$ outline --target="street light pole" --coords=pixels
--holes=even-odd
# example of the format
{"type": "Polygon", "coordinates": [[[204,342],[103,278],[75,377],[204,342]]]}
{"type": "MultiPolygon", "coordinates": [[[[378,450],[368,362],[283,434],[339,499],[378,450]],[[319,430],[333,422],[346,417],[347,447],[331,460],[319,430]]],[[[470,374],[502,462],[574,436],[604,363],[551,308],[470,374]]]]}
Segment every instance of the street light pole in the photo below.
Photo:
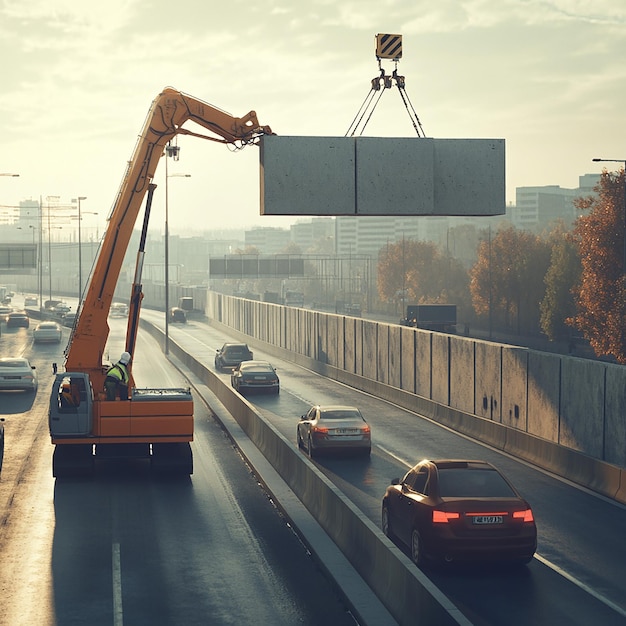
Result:
{"type": "Polygon", "coordinates": [[[80,307],[82,295],[82,257],[81,234],[81,201],[85,200],[88,198],[79,196],[77,199],[78,207],[78,260],[79,270],[78,293],[78,307],[80,307]]]}
{"type": "Polygon", "coordinates": [[[166,355],[169,354],[169,219],[169,184],[168,182],[170,177],[190,177],[190,174],[185,174],[175,173],[170,175],[168,169],[168,160],[170,157],[178,162],[180,146],[172,145],[170,141],[166,147],[165,174],[165,221],[164,244],[164,268],[165,272],[164,276],[165,284],[165,328],[164,351],[166,355]]]}
{"type": "Polygon", "coordinates": [[[593,158],[592,161],[595,162],[608,162],[621,163],[623,164],[624,190],[624,201],[623,205],[624,213],[623,217],[624,225],[623,253],[623,270],[626,275],[626,159],[613,159],[593,158]]]}

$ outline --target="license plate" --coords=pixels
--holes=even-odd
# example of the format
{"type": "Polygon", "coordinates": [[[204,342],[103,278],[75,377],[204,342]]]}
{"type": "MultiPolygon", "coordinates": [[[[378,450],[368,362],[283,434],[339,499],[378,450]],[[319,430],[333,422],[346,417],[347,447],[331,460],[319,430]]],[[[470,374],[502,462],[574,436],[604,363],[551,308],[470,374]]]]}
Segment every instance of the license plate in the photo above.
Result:
{"type": "Polygon", "coordinates": [[[486,515],[488,516],[474,516],[472,519],[472,523],[478,525],[499,524],[503,524],[503,516],[499,515],[490,515],[492,516],[486,515]]]}
{"type": "Polygon", "coordinates": [[[357,429],[337,429],[336,428],[335,433],[340,434],[353,434],[358,432],[357,429]]]}
{"type": "Polygon", "coordinates": [[[254,380],[260,381],[264,381],[267,379],[263,376],[254,376],[254,380]]]}

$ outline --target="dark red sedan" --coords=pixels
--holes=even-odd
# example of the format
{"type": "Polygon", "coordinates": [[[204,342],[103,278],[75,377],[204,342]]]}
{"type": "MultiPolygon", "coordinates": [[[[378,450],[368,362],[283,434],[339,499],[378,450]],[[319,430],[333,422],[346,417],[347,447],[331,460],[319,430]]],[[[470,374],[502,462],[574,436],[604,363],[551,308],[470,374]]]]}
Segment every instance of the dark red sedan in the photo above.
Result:
{"type": "Polygon", "coordinates": [[[399,540],[410,548],[411,558],[419,567],[429,561],[449,562],[463,560],[502,560],[526,563],[531,562],[537,546],[537,531],[531,507],[506,478],[492,465],[483,460],[423,460],[408,471],[402,479],[394,479],[387,489],[382,502],[382,530],[388,537],[399,540]]]}

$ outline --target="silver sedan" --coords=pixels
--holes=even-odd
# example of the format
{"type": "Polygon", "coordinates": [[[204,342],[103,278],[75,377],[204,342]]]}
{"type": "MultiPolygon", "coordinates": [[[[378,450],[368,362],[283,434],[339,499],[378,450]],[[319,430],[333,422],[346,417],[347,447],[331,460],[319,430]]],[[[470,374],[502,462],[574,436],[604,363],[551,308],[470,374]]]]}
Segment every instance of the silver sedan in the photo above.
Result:
{"type": "Polygon", "coordinates": [[[59,324],[53,321],[45,321],[38,324],[33,331],[33,339],[35,343],[53,342],[60,343],[62,336],[62,330],[59,324]]]}
{"type": "Polygon", "coordinates": [[[304,448],[312,459],[320,451],[340,450],[357,452],[369,456],[371,452],[371,429],[357,407],[333,405],[325,406],[315,405],[310,408],[306,414],[302,415],[297,426],[297,440],[298,446],[304,448]]]}
{"type": "Polygon", "coordinates": [[[26,358],[20,357],[5,357],[0,359],[0,390],[24,390],[34,392],[37,390],[38,382],[35,369],[26,358]]]}

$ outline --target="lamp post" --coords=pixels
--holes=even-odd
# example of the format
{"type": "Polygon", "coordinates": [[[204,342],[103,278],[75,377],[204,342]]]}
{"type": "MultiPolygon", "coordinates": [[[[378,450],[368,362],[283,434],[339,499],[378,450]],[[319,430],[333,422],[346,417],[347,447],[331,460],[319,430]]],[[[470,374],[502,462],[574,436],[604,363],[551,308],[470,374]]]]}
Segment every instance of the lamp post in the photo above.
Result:
{"type": "Polygon", "coordinates": [[[624,222],[624,230],[623,251],[623,255],[624,273],[626,273],[626,159],[615,159],[593,158],[592,161],[595,162],[607,162],[622,163],[624,168],[623,172],[624,180],[624,214],[623,218],[624,222]]]}
{"type": "Polygon", "coordinates": [[[170,141],[166,147],[165,176],[165,226],[164,241],[165,299],[165,330],[164,351],[166,355],[169,354],[169,225],[168,221],[169,211],[169,186],[168,182],[170,177],[190,177],[190,175],[178,173],[169,174],[168,167],[168,159],[171,158],[178,162],[180,146],[172,145],[170,141]]]}
{"type": "Polygon", "coordinates": [[[78,292],[78,306],[80,307],[81,300],[82,296],[82,258],[81,235],[81,201],[88,199],[82,195],[77,198],[78,212],[78,267],[79,271],[78,292]]]}

